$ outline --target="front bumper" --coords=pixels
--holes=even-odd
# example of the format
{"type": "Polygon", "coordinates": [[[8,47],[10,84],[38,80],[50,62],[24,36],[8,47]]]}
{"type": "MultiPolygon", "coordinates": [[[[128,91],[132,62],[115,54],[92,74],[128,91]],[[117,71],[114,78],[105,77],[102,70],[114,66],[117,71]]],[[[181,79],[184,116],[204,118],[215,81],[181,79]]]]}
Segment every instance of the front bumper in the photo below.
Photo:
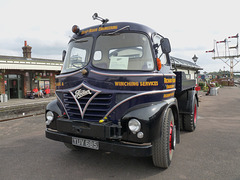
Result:
{"type": "MultiPolygon", "coordinates": [[[[141,145],[127,144],[122,142],[114,141],[106,141],[98,140],[99,142],[99,150],[103,150],[104,151],[120,153],[122,154],[134,156],[143,157],[151,156],[152,154],[152,145],[141,145]]],[[[57,132],[46,129],[45,134],[47,138],[54,140],[71,144],[72,142],[72,138],[73,136],[57,132]]]]}

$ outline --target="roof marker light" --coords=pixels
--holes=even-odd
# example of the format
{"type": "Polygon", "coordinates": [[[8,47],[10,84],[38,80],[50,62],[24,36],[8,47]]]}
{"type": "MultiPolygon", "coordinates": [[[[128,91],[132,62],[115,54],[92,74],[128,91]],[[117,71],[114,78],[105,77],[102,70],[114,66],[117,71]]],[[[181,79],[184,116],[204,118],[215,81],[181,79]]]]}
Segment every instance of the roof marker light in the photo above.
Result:
{"type": "Polygon", "coordinates": [[[80,32],[80,28],[76,25],[73,25],[72,30],[72,32],[76,34],[80,32]]]}

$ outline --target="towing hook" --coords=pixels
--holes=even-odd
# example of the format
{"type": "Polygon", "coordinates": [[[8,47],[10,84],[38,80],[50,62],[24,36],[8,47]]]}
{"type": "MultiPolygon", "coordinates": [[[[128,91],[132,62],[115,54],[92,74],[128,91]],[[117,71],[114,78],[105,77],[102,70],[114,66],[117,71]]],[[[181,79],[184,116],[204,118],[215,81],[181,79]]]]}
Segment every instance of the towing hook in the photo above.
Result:
{"type": "Polygon", "coordinates": [[[82,129],[78,127],[73,127],[73,129],[75,132],[80,134],[82,131],[82,129]]]}

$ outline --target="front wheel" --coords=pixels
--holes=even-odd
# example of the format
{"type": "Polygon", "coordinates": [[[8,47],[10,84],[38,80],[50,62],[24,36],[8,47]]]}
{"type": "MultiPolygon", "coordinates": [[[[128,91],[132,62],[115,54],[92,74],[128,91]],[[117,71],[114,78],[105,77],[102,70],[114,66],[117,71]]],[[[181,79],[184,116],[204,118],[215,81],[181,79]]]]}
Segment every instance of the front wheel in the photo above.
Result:
{"type": "Polygon", "coordinates": [[[164,117],[163,116],[163,121],[162,125],[161,130],[162,135],[156,138],[155,139],[152,143],[152,156],[153,162],[156,167],[164,168],[168,168],[172,160],[173,154],[176,144],[176,128],[174,124],[174,116],[171,108],[169,108],[166,113],[164,117]]]}

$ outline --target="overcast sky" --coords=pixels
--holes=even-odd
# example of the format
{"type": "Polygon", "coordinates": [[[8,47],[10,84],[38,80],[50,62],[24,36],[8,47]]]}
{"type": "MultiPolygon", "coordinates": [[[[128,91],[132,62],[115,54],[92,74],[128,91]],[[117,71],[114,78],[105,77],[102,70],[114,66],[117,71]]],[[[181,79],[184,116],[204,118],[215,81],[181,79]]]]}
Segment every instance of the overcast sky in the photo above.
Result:
{"type": "MultiPolygon", "coordinates": [[[[61,59],[62,50],[66,49],[69,38],[72,34],[71,30],[72,25],[76,24],[81,28],[99,24],[99,21],[92,21],[92,15],[96,12],[101,16],[108,19],[112,22],[126,21],[135,22],[149,26],[164,36],[169,38],[172,48],[171,56],[172,56],[192,61],[194,53],[199,57],[197,64],[204,68],[205,71],[218,71],[224,67],[229,71],[229,67],[220,60],[212,60],[212,53],[205,53],[206,50],[213,50],[213,40],[223,40],[229,36],[233,36],[240,32],[240,27],[239,14],[240,12],[238,0],[229,0],[225,1],[215,0],[150,0],[146,1],[132,0],[123,0],[119,1],[107,0],[90,0],[86,1],[80,0],[20,0],[0,0],[0,55],[18,56],[22,56],[22,48],[25,39],[32,48],[32,57],[39,58],[61,59]]],[[[240,70],[240,63],[233,69],[240,70]]]]}

